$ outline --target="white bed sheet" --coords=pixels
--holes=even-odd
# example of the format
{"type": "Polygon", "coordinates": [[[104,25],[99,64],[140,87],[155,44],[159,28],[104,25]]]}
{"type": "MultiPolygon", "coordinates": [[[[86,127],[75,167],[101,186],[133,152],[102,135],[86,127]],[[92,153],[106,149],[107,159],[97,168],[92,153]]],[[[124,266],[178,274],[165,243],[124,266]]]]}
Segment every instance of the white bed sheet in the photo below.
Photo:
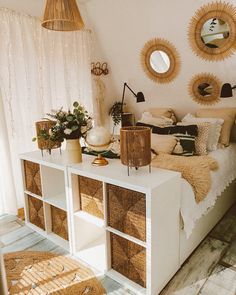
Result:
{"type": "Polygon", "coordinates": [[[224,149],[219,149],[208,154],[213,158],[216,159],[219,165],[219,170],[211,172],[212,182],[212,186],[207,196],[204,200],[197,204],[195,198],[191,185],[184,179],[182,179],[182,190],[181,209],[181,213],[184,225],[184,230],[188,239],[194,229],[196,221],[202,216],[209,212],[214,205],[218,197],[226,188],[236,177],[236,143],[231,143],[231,145],[224,149]]]}

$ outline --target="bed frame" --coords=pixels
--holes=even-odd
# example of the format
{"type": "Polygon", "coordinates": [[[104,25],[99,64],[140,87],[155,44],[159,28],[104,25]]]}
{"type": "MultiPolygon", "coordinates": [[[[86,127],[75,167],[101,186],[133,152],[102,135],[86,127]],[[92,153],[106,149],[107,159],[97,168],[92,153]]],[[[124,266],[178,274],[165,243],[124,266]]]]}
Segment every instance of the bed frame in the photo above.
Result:
{"type": "Polygon", "coordinates": [[[208,213],[200,218],[196,223],[193,231],[188,240],[186,237],[184,230],[180,230],[180,264],[182,264],[199,244],[213,228],[217,224],[227,211],[234,203],[236,200],[236,180],[234,180],[221,195],[217,200],[214,206],[208,213]]]}

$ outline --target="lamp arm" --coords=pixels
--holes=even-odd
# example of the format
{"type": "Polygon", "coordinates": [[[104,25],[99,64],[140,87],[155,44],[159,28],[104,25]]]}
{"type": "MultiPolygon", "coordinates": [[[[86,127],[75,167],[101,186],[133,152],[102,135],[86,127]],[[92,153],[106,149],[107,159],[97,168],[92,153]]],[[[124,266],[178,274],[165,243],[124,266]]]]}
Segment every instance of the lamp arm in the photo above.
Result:
{"type": "Polygon", "coordinates": [[[124,82],[123,91],[122,97],[121,108],[121,113],[123,113],[124,97],[125,95],[125,88],[127,84],[125,83],[124,82]]]}
{"type": "Polygon", "coordinates": [[[232,89],[236,89],[236,85],[235,84],[232,88],[232,89]]]}
{"type": "Polygon", "coordinates": [[[137,94],[129,87],[127,83],[125,83],[125,86],[132,92],[135,97],[137,97],[137,94]]]}

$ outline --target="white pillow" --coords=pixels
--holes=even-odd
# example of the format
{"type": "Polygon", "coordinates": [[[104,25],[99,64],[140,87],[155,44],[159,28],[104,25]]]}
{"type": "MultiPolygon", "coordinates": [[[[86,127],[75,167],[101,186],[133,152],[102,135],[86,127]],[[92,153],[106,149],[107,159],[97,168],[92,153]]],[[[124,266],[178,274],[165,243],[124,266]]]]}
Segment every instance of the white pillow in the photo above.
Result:
{"type": "Polygon", "coordinates": [[[191,123],[195,124],[200,123],[210,123],[210,129],[209,136],[207,142],[207,150],[209,151],[213,151],[217,149],[217,147],[219,140],[222,127],[224,120],[220,118],[198,118],[189,113],[182,119],[182,122],[187,123],[191,123]]]}
{"type": "Polygon", "coordinates": [[[171,154],[173,151],[178,141],[178,140],[175,136],[171,135],[167,135],[153,134],[152,132],[151,137],[151,148],[158,154],[164,153],[165,154],[171,154]]]}
{"type": "Polygon", "coordinates": [[[148,124],[158,126],[168,126],[173,125],[173,120],[164,116],[158,117],[153,117],[151,113],[147,112],[143,112],[142,115],[141,120],[138,121],[145,124],[148,124]]]}

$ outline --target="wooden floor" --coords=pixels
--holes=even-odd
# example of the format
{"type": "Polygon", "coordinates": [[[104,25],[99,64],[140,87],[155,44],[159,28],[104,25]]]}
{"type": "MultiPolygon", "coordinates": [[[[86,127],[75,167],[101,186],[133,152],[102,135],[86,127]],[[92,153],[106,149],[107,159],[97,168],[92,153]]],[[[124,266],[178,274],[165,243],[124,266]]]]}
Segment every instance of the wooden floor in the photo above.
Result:
{"type": "MultiPolygon", "coordinates": [[[[162,292],[161,295],[236,295],[236,206],[234,206],[225,216],[202,243],[186,262],[183,266],[162,292]]],[[[24,250],[29,251],[48,251],[60,254],[69,254],[64,250],[27,227],[19,220],[15,216],[4,215],[0,217],[0,247],[4,253],[24,250]]],[[[100,279],[108,294],[113,295],[134,294],[124,288],[119,284],[106,277],[100,279]]]]}

